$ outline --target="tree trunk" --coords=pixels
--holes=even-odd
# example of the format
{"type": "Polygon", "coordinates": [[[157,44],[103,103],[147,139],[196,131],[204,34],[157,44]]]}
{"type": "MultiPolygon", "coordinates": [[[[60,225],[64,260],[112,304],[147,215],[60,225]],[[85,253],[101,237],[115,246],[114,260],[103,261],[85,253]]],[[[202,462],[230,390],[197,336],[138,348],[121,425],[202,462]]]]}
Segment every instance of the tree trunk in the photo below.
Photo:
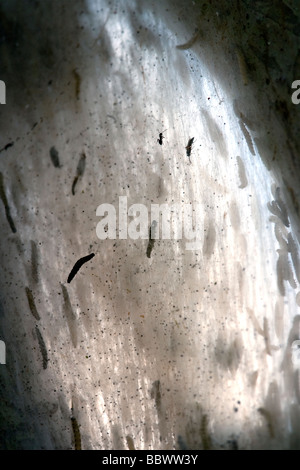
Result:
{"type": "Polygon", "coordinates": [[[0,331],[2,363],[0,370],[0,448],[9,449],[292,449],[300,447],[299,333],[300,279],[299,242],[299,108],[292,100],[292,83],[300,77],[299,10],[294,2],[221,1],[209,2],[180,0],[136,1],[81,0],[1,1],[1,80],[5,83],[6,103],[1,106],[0,168],[1,218],[0,331]]]}

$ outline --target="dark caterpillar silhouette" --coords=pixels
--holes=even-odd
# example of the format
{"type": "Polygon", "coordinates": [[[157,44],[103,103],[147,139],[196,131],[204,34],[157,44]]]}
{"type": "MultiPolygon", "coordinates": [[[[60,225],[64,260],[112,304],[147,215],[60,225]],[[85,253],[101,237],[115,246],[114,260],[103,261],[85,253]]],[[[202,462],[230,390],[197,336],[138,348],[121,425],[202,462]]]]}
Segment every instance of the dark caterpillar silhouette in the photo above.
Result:
{"type": "Polygon", "coordinates": [[[0,153],[5,150],[6,152],[6,150],[14,145],[14,142],[9,142],[9,143],[4,146],[4,147],[0,149],[0,153]]]}
{"type": "Polygon", "coordinates": [[[270,411],[269,411],[265,408],[260,407],[257,410],[265,419],[269,434],[271,438],[274,438],[275,436],[274,423],[274,419],[270,411]]]}
{"type": "Polygon", "coordinates": [[[251,136],[244,122],[240,119],[239,121],[240,127],[242,131],[249,149],[250,153],[254,156],[255,156],[255,150],[253,145],[253,141],[251,136]]]}
{"type": "Polygon", "coordinates": [[[31,272],[34,283],[38,283],[39,276],[38,271],[38,252],[37,247],[35,242],[31,240],[31,272]]]}
{"type": "Polygon", "coordinates": [[[10,207],[9,207],[5,191],[4,186],[3,175],[0,171],[0,197],[4,205],[6,217],[12,231],[14,234],[17,231],[10,213],[10,207]]]}
{"type": "Polygon", "coordinates": [[[126,436],[127,445],[129,450],[136,450],[134,444],[134,442],[131,436],[129,435],[126,436]]]}
{"type": "Polygon", "coordinates": [[[75,92],[76,100],[79,100],[80,94],[81,82],[81,78],[79,74],[76,69],[73,69],[72,72],[75,82],[75,92]]]}
{"type": "Polygon", "coordinates": [[[73,311],[68,292],[66,288],[62,283],[61,285],[64,302],[64,311],[67,322],[67,323],[71,337],[71,340],[74,348],[78,347],[77,346],[78,337],[77,330],[76,317],[73,311]]]}
{"type": "Polygon", "coordinates": [[[68,277],[67,282],[70,283],[81,267],[84,264],[93,258],[96,255],[93,253],[91,254],[86,256],[79,259],[75,264],[70,273],[68,277]]]}
{"type": "Polygon", "coordinates": [[[79,161],[77,166],[76,175],[73,181],[72,188],[72,194],[75,195],[75,188],[79,178],[82,176],[83,176],[85,169],[85,164],[86,156],[83,152],[82,154],[79,161]]]}
{"type": "Polygon", "coordinates": [[[205,415],[202,415],[200,429],[200,434],[202,441],[203,449],[205,450],[209,450],[213,447],[212,446],[211,438],[208,432],[208,418],[207,414],[203,414],[205,415]]]}
{"type": "Polygon", "coordinates": [[[154,246],[155,240],[154,238],[155,234],[155,230],[157,223],[156,221],[153,221],[149,230],[149,240],[147,248],[147,257],[149,258],[151,257],[151,253],[154,246]]]}
{"type": "Polygon", "coordinates": [[[194,141],[194,136],[193,138],[189,138],[188,145],[187,143],[186,150],[186,154],[189,159],[190,163],[191,163],[190,157],[191,155],[192,146],[194,141]]]}
{"type": "Polygon", "coordinates": [[[61,165],[59,160],[59,156],[58,152],[54,146],[52,146],[49,151],[51,160],[53,165],[57,168],[61,168],[61,165]]]}
{"type": "Polygon", "coordinates": [[[27,287],[25,287],[25,290],[30,310],[34,318],[39,321],[40,319],[40,317],[36,307],[33,295],[31,290],[27,287]]]}
{"type": "Polygon", "coordinates": [[[162,409],[161,400],[161,389],[160,380],[157,380],[152,383],[152,387],[150,393],[151,399],[154,399],[155,403],[155,407],[156,407],[158,414],[161,414],[161,407],[162,409]]]}
{"type": "Polygon", "coordinates": [[[75,417],[73,416],[72,415],[71,420],[72,428],[73,432],[75,448],[75,450],[82,450],[81,441],[81,436],[79,426],[77,421],[75,417]]]}
{"type": "Polygon", "coordinates": [[[37,326],[36,327],[36,333],[40,349],[42,356],[43,364],[43,368],[45,369],[47,368],[48,360],[48,356],[46,346],[43,338],[42,335],[37,326]]]}

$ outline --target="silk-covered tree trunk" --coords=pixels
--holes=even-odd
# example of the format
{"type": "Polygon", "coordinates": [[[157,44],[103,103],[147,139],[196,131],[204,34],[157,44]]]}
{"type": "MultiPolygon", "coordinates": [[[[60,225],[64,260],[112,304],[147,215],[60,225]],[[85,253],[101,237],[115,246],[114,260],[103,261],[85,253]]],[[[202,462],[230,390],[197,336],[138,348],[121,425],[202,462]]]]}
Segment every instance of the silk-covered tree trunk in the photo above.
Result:
{"type": "Polygon", "coordinates": [[[292,100],[292,83],[300,78],[299,43],[300,27],[298,2],[219,1],[215,2],[175,0],[114,0],[38,1],[2,0],[0,7],[0,79],[5,83],[6,103],[0,107],[0,219],[1,223],[0,270],[0,338],[5,348],[5,364],[0,365],[0,445],[1,449],[292,449],[300,447],[299,331],[300,317],[299,199],[299,108],[292,100]],[[164,204],[165,219],[150,220],[151,207],[164,204]],[[149,218],[139,225],[135,203],[148,211],[149,218]],[[162,237],[162,227],[172,218],[169,236],[162,237]],[[116,216],[100,222],[112,207],[116,216]],[[85,262],[69,276],[75,263],[82,258],[85,262]],[[180,210],[186,210],[192,217],[180,218],[180,210]]]}

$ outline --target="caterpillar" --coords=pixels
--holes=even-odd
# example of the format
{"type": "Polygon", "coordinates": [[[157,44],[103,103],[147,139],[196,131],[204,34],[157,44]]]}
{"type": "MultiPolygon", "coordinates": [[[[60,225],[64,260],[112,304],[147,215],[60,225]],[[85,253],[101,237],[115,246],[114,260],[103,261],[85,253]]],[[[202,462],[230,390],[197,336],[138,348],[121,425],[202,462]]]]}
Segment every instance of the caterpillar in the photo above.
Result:
{"type": "Polygon", "coordinates": [[[31,240],[31,272],[34,283],[38,283],[38,254],[37,247],[35,242],[31,240]]]}
{"type": "Polygon", "coordinates": [[[37,326],[36,327],[36,332],[39,345],[42,356],[43,362],[43,368],[45,369],[47,368],[48,360],[48,356],[45,343],[41,333],[40,332],[37,326]]]}
{"type": "Polygon", "coordinates": [[[96,254],[92,253],[88,255],[79,259],[75,264],[70,273],[68,277],[67,282],[70,283],[77,273],[83,264],[84,264],[93,258],[95,255],[96,254]]]}
{"type": "Polygon", "coordinates": [[[75,417],[72,416],[71,419],[72,428],[73,432],[75,446],[75,450],[82,450],[81,441],[81,436],[79,426],[77,421],[75,417]]]}
{"type": "Polygon", "coordinates": [[[52,146],[49,151],[51,160],[55,168],[61,168],[60,162],[59,160],[59,156],[58,152],[54,146],[52,146]]]}
{"type": "Polygon", "coordinates": [[[72,194],[75,195],[75,188],[78,181],[79,177],[83,176],[85,169],[85,163],[86,157],[84,153],[82,153],[82,154],[79,161],[77,166],[76,175],[73,181],[72,188],[72,194]]]}
{"type": "Polygon", "coordinates": [[[39,321],[40,319],[40,317],[36,307],[33,295],[31,290],[27,287],[25,287],[25,290],[30,310],[34,318],[39,321]]]}
{"type": "Polygon", "coordinates": [[[147,248],[147,257],[150,258],[151,256],[152,248],[153,250],[155,240],[154,239],[154,231],[157,224],[157,222],[155,221],[153,221],[149,230],[149,240],[147,248]]]}

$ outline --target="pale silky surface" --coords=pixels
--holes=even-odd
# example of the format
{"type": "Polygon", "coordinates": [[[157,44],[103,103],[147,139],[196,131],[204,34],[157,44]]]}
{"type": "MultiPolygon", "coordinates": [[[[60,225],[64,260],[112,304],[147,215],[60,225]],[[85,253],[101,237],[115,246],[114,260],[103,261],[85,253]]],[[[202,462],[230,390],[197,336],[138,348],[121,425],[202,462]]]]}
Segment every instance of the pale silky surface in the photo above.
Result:
{"type": "MultiPolygon", "coordinates": [[[[288,133],[268,108],[268,96],[259,95],[239,47],[227,33],[231,54],[222,43],[223,29],[207,37],[197,33],[200,11],[197,2],[167,2],[90,0],[86,2],[66,2],[47,18],[47,2],[35,12],[37,17],[22,19],[33,36],[38,23],[50,27],[41,33],[40,50],[33,39],[25,41],[24,89],[14,81],[14,97],[9,93],[10,83],[7,78],[7,105],[1,107],[1,148],[11,141],[14,145],[0,154],[3,187],[16,232],[12,231],[2,199],[0,212],[2,232],[1,257],[1,338],[6,342],[7,364],[1,366],[2,448],[165,449],[297,448],[300,412],[299,369],[299,288],[300,274],[297,211],[297,174],[289,163],[288,133]],[[155,240],[150,259],[147,255],[148,240],[99,240],[96,234],[98,205],[106,203],[118,206],[120,196],[127,196],[128,205],[143,204],[150,210],[151,204],[200,204],[200,243],[196,250],[186,250],[186,240],[155,240]],[[66,279],[77,260],[93,252],[96,256],[82,266],[70,284],[66,279]],[[284,178],[273,153],[287,155],[284,178]],[[185,148],[190,137],[195,137],[189,162],[185,148]],[[157,142],[160,132],[164,132],[163,146],[157,142]],[[290,181],[291,192],[286,191],[285,180],[290,181]]],[[[14,6],[21,16],[15,1],[6,14],[11,17],[14,6]]],[[[219,16],[217,8],[204,14],[219,16]]]]}

